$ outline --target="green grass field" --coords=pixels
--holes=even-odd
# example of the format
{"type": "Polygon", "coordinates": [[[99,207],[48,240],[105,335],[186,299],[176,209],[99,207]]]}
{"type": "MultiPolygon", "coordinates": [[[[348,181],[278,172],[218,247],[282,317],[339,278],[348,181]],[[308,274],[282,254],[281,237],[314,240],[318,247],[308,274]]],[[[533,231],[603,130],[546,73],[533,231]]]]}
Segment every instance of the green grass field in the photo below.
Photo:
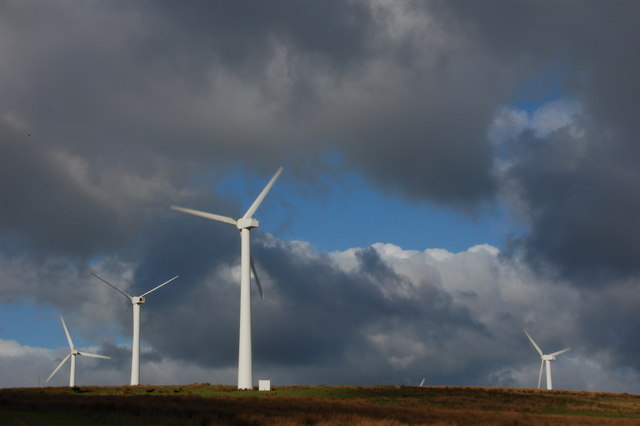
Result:
{"type": "Polygon", "coordinates": [[[162,386],[0,389],[0,425],[45,425],[263,425],[268,424],[291,425],[370,425],[435,424],[594,424],[640,424],[640,395],[623,394],[498,388],[461,387],[333,386],[291,386],[275,387],[271,392],[239,391],[231,386],[212,386],[205,383],[185,386],[162,386]]]}

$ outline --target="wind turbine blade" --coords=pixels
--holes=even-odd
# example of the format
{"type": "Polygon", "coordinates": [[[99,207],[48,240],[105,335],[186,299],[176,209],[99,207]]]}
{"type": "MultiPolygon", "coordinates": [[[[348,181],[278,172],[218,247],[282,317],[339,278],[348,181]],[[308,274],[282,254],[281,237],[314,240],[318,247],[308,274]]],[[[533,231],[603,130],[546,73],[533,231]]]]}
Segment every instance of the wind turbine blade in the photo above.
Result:
{"type": "Polygon", "coordinates": [[[176,276],[148,291],[140,296],[138,297],[143,297],[164,286],[168,284],[180,276],[176,276]]]}
{"type": "Polygon", "coordinates": [[[542,351],[535,342],[532,338],[528,333],[527,331],[523,329],[524,332],[532,344],[540,355],[541,356],[543,356],[543,352],[542,351]]]}
{"type": "Polygon", "coordinates": [[[91,273],[91,275],[92,275],[106,284],[113,288],[117,291],[122,294],[126,297],[130,299],[133,299],[133,297],[120,289],[114,285],[102,278],[96,274],[95,273],[91,273]]]}
{"type": "Polygon", "coordinates": [[[68,354],[60,363],[50,375],[46,380],[46,382],[49,382],[51,378],[55,375],[64,364],[72,355],[73,354],[68,354]]]}
{"type": "Polygon", "coordinates": [[[74,349],[74,345],[72,341],[71,337],[65,322],[62,316],[60,316],[60,319],[62,323],[70,348],[73,352],[74,349]]]}
{"type": "Polygon", "coordinates": [[[256,269],[252,258],[250,258],[250,263],[251,269],[253,273],[261,298],[262,299],[264,299],[263,291],[260,283],[256,269]]]}
{"type": "Polygon", "coordinates": [[[217,221],[230,224],[236,226],[238,222],[234,219],[226,216],[219,215],[197,210],[172,205],[170,208],[175,211],[178,211],[189,214],[217,221]]]}
{"type": "Polygon", "coordinates": [[[243,217],[244,218],[251,218],[264,199],[276,180],[282,172],[284,168],[280,167],[256,199],[247,211],[243,217]]]}
{"type": "Polygon", "coordinates": [[[566,348],[560,351],[555,352],[549,355],[552,356],[556,356],[566,352],[572,349],[570,348],[566,348]]]}
{"type": "Polygon", "coordinates": [[[542,360],[541,363],[539,375],[539,379],[537,388],[540,389],[541,380],[543,372],[544,364],[544,360],[542,360]]]}
{"type": "Polygon", "coordinates": [[[112,357],[100,355],[88,353],[86,352],[78,352],[79,355],[84,356],[95,358],[110,359],[112,357]]]}
{"type": "Polygon", "coordinates": [[[425,380],[427,379],[423,378],[419,385],[419,386],[423,386],[425,382],[425,380]]]}

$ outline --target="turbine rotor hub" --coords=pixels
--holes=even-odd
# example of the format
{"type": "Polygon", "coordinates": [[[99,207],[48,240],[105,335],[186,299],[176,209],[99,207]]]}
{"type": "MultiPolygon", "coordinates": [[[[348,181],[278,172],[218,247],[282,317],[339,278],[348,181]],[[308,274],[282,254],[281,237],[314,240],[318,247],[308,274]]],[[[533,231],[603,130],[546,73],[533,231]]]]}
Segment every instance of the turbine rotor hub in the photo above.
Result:
{"type": "Polygon", "coordinates": [[[136,296],[132,297],[132,304],[137,304],[139,305],[145,303],[145,298],[142,296],[136,296]]]}
{"type": "Polygon", "coordinates": [[[257,228],[259,224],[258,220],[254,218],[241,218],[237,220],[237,224],[236,225],[239,230],[257,228]]]}

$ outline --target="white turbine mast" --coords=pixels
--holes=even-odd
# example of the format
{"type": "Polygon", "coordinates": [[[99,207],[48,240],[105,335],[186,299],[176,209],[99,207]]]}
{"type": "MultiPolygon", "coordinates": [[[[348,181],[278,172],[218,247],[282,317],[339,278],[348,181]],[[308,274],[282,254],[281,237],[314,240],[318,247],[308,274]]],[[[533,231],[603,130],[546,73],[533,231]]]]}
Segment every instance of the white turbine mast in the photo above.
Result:
{"type": "Polygon", "coordinates": [[[110,357],[101,355],[93,354],[86,352],[81,352],[76,349],[74,345],[67,327],[64,320],[62,316],[59,317],[62,323],[66,336],[70,349],[70,353],[66,356],[54,370],[46,380],[46,382],[49,382],[51,378],[55,375],[66,362],[67,360],[71,359],[70,378],[69,386],[74,388],[75,384],[76,355],[85,356],[89,357],[106,359],[110,359],[110,357]]]}
{"type": "Polygon", "coordinates": [[[140,378],[139,365],[140,343],[140,308],[143,303],[145,303],[145,296],[153,292],[175,280],[179,276],[176,276],[146,292],[138,296],[131,296],[113,284],[94,273],[90,273],[95,277],[111,287],[126,297],[131,301],[133,308],[133,327],[132,350],[132,364],[130,385],[138,385],[140,378]]]}
{"type": "Polygon", "coordinates": [[[526,330],[522,329],[536,350],[539,354],[541,358],[541,363],[540,367],[538,384],[537,388],[540,389],[541,380],[542,378],[543,369],[546,365],[546,379],[547,389],[549,390],[553,389],[552,385],[551,366],[551,361],[555,360],[557,356],[570,350],[570,348],[566,348],[562,350],[549,354],[544,354],[540,348],[526,330]]]}
{"type": "Polygon", "coordinates": [[[251,307],[250,282],[250,272],[253,271],[261,297],[263,297],[262,289],[259,282],[255,268],[251,259],[250,250],[250,230],[258,227],[259,221],[252,217],[283,170],[281,166],[273,176],[243,216],[237,220],[229,217],[192,209],[175,206],[169,207],[173,210],[233,225],[241,232],[241,275],[240,308],[239,346],[238,365],[238,389],[253,389],[252,366],[251,307]]]}

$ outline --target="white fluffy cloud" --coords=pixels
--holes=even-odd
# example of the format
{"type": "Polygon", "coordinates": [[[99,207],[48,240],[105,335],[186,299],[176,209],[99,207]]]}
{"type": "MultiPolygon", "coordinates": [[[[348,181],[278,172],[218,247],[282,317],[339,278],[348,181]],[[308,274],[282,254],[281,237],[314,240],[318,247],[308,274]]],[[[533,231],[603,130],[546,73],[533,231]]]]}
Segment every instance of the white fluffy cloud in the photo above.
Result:
{"type": "Polygon", "coordinates": [[[505,106],[499,109],[494,116],[488,134],[488,138],[495,144],[501,143],[517,137],[523,132],[527,130],[531,131],[539,138],[544,138],[553,132],[566,127],[570,127],[573,133],[577,134],[578,130],[575,124],[576,117],[580,115],[582,111],[582,106],[578,101],[567,99],[561,99],[543,104],[539,106],[532,112],[528,112],[520,108],[505,106]]]}

